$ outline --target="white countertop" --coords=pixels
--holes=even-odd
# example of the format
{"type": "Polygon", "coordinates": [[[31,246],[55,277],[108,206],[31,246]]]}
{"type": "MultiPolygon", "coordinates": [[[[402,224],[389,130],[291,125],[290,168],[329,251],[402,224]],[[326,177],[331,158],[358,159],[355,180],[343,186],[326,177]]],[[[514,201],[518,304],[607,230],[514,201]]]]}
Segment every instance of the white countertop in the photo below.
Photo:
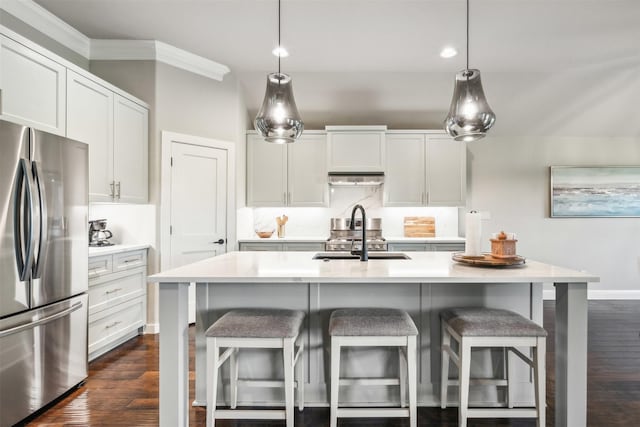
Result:
{"type": "Polygon", "coordinates": [[[434,283],[505,283],[528,282],[597,282],[600,278],[588,273],[528,260],[524,266],[506,268],[497,268],[475,267],[454,262],[451,258],[451,252],[409,252],[410,260],[371,260],[367,262],[356,260],[332,260],[327,262],[320,260],[312,260],[313,252],[232,252],[153,275],[148,278],[150,282],[205,282],[268,283],[280,282],[321,283],[329,282],[372,283],[413,283],[417,282],[434,283]]]}
{"type": "MultiPolygon", "coordinates": [[[[464,243],[466,238],[457,236],[445,237],[421,238],[408,237],[385,237],[385,241],[392,243],[464,243]]],[[[283,242],[281,243],[292,242],[325,242],[328,237],[290,237],[278,238],[275,234],[269,238],[258,238],[260,237],[238,239],[238,242],[243,243],[254,243],[259,242],[272,243],[283,242]]]]}
{"type": "Polygon", "coordinates": [[[101,247],[89,247],[89,257],[109,255],[123,252],[144,249],[148,249],[151,245],[149,244],[114,244],[116,245],[101,247]]]}

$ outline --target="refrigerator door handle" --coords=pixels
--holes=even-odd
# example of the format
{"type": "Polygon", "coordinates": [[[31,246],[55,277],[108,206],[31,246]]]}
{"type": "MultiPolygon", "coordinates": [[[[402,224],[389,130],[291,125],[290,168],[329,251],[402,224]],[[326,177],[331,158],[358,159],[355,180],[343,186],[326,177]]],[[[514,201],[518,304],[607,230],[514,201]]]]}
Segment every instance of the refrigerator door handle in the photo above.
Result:
{"type": "Polygon", "coordinates": [[[48,245],[48,225],[47,204],[45,190],[45,186],[36,161],[32,161],[33,173],[38,194],[39,204],[39,226],[40,230],[37,254],[37,258],[33,268],[34,278],[41,278],[43,267],[45,265],[48,245]]]}
{"type": "Polygon", "coordinates": [[[32,267],[34,251],[34,240],[33,225],[34,219],[33,192],[33,177],[30,171],[26,159],[21,158],[18,164],[18,168],[16,174],[16,183],[14,191],[14,247],[15,251],[17,268],[20,280],[23,281],[30,279],[29,274],[32,267]]]}
{"type": "Polygon", "coordinates": [[[63,317],[65,317],[69,314],[79,309],[83,306],[82,302],[76,302],[73,306],[51,315],[33,322],[26,323],[15,327],[0,331],[0,338],[23,331],[23,330],[32,329],[40,325],[42,325],[63,317]]]}

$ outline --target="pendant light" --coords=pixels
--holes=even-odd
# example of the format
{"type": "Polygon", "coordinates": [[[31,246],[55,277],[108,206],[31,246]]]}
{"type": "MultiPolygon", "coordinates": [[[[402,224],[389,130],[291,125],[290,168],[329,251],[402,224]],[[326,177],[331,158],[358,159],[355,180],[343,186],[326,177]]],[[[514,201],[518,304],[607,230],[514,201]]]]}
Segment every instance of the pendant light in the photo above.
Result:
{"type": "Polygon", "coordinates": [[[446,132],[455,140],[469,142],[483,138],[494,123],[496,118],[487,101],[481,84],[480,71],[476,69],[469,69],[469,0],[466,1],[466,69],[456,73],[454,92],[448,115],[444,122],[446,132]]]}
{"type": "Polygon", "coordinates": [[[278,0],[278,72],[269,74],[267,80],[266,93],[261,107],[254,121],[254,128],[264,137],[267,142],[280,144],[285,143],[293,143],[302,134],[304,127],[293,96],[291,77],[281,71],[280,63],[283,50],[281,46],[281,2],[278,0]]]}

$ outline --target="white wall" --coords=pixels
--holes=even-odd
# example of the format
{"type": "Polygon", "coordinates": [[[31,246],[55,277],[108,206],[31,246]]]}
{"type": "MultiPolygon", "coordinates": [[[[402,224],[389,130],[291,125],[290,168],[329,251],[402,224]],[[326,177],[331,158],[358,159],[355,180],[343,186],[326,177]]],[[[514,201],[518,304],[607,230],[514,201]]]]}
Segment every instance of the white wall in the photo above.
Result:
{"type": "Polygon", "coordinates": [[[640,165],[640,138],[588,137],[490,137],[469,145],[470,182],[468,206],[479,211],[489,211],[492,219],[483,221],[483,239],[488,246],[490,233],[502,230],[518,233],[517,252],[528,258],[590,272],[601,277],[601,282],[590,285],[590,297],[640,297],[640,218],[549,218],[550,194],[549,165],[640,165]]]}

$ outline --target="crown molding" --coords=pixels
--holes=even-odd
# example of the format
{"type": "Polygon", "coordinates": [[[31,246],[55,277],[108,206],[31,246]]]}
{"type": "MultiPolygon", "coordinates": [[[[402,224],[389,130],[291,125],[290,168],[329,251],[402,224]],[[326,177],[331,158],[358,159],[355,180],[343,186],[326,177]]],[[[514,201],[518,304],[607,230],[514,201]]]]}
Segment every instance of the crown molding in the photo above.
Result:
{"type": "Polygon", "coordinates": [[[91,39],[80,32],[47,10],[31,0],[0,0],[0,8],[24,22],[55,41],[90,60],[152,60],[162,62],[187,71],[219,81],[223,80],[224,75],[231,71],[227,66],[164,43],[153,40],[105,40],[91,39]]]}
{"type": "Polygon", "coordinates": [[[226,66],[162,42],[151,40],[91,40],[90,60],[156,60],[193,73],[217,80],[222,81],[225,74],[229,73],[230,69],[226,66]]]}
{"type": "Polygon", "coordinates": [[[31,0],[0,0],[0,8],[24,22],[59,43],[86,58],[89,58],[90,50],[90,39],[86,36],[62,20],[31,0]]]}

